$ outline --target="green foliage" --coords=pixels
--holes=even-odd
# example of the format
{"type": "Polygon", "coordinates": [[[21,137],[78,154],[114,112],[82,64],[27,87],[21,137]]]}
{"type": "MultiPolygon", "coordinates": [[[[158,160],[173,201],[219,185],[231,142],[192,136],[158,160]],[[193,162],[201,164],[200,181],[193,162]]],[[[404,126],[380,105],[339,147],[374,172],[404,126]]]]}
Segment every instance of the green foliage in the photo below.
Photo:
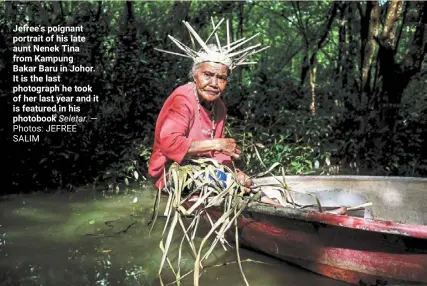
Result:
{"type": "Polygon", "coordinates": [[[147,162],[151,153],[151,147],[145,146],[147,140],[135,139],[127,144],[122,150],[119,155],[118,159],[116,160],[103,171],[101,172],[101,176],[100,181],[104,181],[106,180],[114,182],[126,182],[126,184],[133,182],[137,183],[146,180],[147,167],[145,162],[147,162]]]}
{"type": "MultiPolygon", "coordinates": [[[[26,190],[67,187],[102,180],[116,183],[147,178],[147,167],[157,115],[164,101],[174,88],[188,81],[187,75],[191,65],[189,60],[159,53],[153,48],[174,49],[166,35],[171,34],[187,44],[192,42],[180,21],[187,20],[206,36],[210,29],[210,17],[232,19],[232,38],[248,37],[259,32],[258,42],[271,48],[253,57],[259,64],[235,69],[224,99],[230,116],[229,135],[237,138],[243,146],[245,167],[252,172],[260,171],[254,150],[259,144],[258,150],[268,164],[279,162],[284,164],[288,174],[329,174],[337,172],[332,167],[339,166],[340,173],[425,176],[427,172],[426,129],[427,106],[425,94],[426,86],[426,64],[417,72],[410,59],[424,59],[422,54],[407,56],[410,51],[417,51],[413,39],[416,34],[418,9],[409,3],[407,18],[399,17],[397,32],[401,30],[396,52],[396,63],[388,86],[384,82],[384,73],[390,70],[379,68],[378,42],[375,50],[369,82],[371,88],[363,90],[361,79],[361,60],[366,57],[364,33],[369,29],[362,20],[368,2],[315,2],[164,1],[62,2],[7,2],[0,4],[0,107],[11,106],[11,31],[15,25],[83,25],[87,41],[79,45],[83,52],[76,56],[76,61],[96,67],[94,74],[61,74],[64,84],[92,84],[95,94],[100,95],[100,103],[81,104],[81,114],[99,119],[79,127],[80,132],[72,134],[53,134],[36,145],[17,145],[10,141],[12,132],[10,124],[3,129],[6,133],[4,145],[5,158],[11,162],[9,170],[14,187],[21,191],[26,190]],[[409,82],[397,96],[397,102],[387,102],[396,85],[402,82],[402,72],[413,69],[409,82]],[[307,73],[311,64],[317,72],[313,88],[309,83],[307,73]],[[337,14],[328,30],[326,24],[334,5],[338,5],[337,14]],[[313,96],[315,100],[315,114],[309,112],[313,96]],[[324,35],[325,42],[318,45],[324,35]],[[406,64],[398,66],[400,60],[406,64]]],[[[385,13],[388,4],[381,6],[385,13]]],[[[9,109],[1,114],[10,114],[9,109]]]]}
{"type": "Polygon", "coordinates": [[[293,124],[284,125],[277,131],[273,133],[264,132],[263,128],[256,125],[249,132],[253,123],[244,123],[238,120],[232,120],[232,126],[228,129],[237,131],[230,132],[229,136],[237,139],[243,149],[243,162],[249,173],[257,173],[264,170],[258,159],[256,153],[258,152],[267,166],[277,163],[281,163],[285,168],[285,172],[289,174],[304,175],[317,173],[318,174],[324,173],[329,165],[330,159],[330,151],[323,149],[327,142],[327,138],[319,127],[323,122],[317,117],[313,117],[308,115],[305,119],[301,118],[292,123],[297,123],[297,127],[293,124]],[[239,132],[239,126],[245,126],[245,130],[239,132]]]}

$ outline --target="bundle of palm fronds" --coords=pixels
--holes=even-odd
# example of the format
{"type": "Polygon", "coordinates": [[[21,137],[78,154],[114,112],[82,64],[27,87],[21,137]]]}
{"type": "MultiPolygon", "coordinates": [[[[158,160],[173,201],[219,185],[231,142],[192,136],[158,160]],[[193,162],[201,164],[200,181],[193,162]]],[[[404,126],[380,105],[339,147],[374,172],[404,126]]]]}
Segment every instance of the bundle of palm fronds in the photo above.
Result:
{"type": "MultiPolygon", "coordinates": [[[[182,165],[174,163],[169,167],[168,172],[164,174],[165,186],[164,190],[168,198],[165,210],[166,222],[161,236],[160,247],[163,253],[158,274],[161,285],[164,285],[161,274],[166,261],[176,278],[175,283],[179,285],[182,278],[193,272],[194,285],[199,285],[200,270],[203,266],[203,262],[212,252],[219,242],[226,251],[229,245],[224,234],[234,225],[235,229],[235,246],[238,264],[245,284],[249,285],[244,274],[240,260],[237,224],[237,219],[250,202],[258,201],[261,195],[261,190],[250,196],[244,196],[244,187],[236,180],[236,172],[212,159],[203,158],[188,161],[182,165]],[[184,241],[188,243],[195,260],[194,269],[187,273],[181,275],[180,263],[184,241]],[[171,242],[177,228],[181,228],[183,233],[178,252],[177,266],[174,268],[168,257],[171,242]],[[210,224],[211,228],[198,245],[195,240],[202,214],[210,224]],[[214,221],[207,210],[213,206],[222,208],[222,215],[214,221]],[[226,182],[219,178],[218,171],[229,174],[226,182]],[[205,248],[205,244],[211,240],[211,245],[205,248]],[[188,221],[185,225],[183,218],[188,221]]],[[[284,200],[294,207],[298,207],[295,203],[285,180],[284,167],[279,163],[275,163],[264,172],[256,175],[256,177],[271,174],[273,169],[280,166],[282,176],[275,177],[280,186],[279,190],[284,200]]],[[[157,215],[160,199],[160,192],[158,192],[155,207],[154,222],[157,215]]],[[[314,196],[320,211],[321,207],[318,199],[314,196]]],[[[265,167],[261,159],[261,163],[265,167]]]]}
{"type": "MultiPolygon", "coordinates": [[[[236,182],[235,172],[226,166],[219,164],[213,159],[204,159],[192,160],[187,164],[182,166],[176,163],[171,165],[165,178],[166,185],[165,192],[169,195],[165,210],[166,221],[160,243],[160,247],[163,253],[159,270],[160,283],[164,286],[161,276],[162,270],[166,261],[176,277],[176,284],[180,285],[180,280],[185,276],[194,271],[194,286],[199,284],[200,270],[203,266],[203,261],[211,254],[218,242],[226,249],[229,244],[225,237],[225,232],[234,225],[237,229],[237,218],[251,200],[257,200],[260,194],[256,194],[248,200],[243,197],[244,191],[243,186],[236,182]],[[186,240],[195,259],[194,270],[181,276],[180,265],[182,246],[186,240]],[[177,228],[181,228],[183,235],[178,252],[178,260],[176,269],[172,264],[168,257],[171,242],[177,228]],[[211,223],[211,228],[198,245],[194,242],[202,214],[211,223]],[[213,221],[206,210],[214,206],[222,206],[222,214],[217,220],[213,221]],[[225,186],[217,175],[219,171],[226,172],[230,175],[225,186]],[[211,237],[213,238],[209,247],[204,247],[211,237]],[[183,217],[190,220],[184,225],[183,217]]],[[[235,241],[238,261],[241,270],[237,232],[235,231],[236,237],[235,241]]],[[[157,213],[160,200],[158,196],[155,209],[157,213]]],[[[247,283],[242,270],[243,279],[247,283]]]]}

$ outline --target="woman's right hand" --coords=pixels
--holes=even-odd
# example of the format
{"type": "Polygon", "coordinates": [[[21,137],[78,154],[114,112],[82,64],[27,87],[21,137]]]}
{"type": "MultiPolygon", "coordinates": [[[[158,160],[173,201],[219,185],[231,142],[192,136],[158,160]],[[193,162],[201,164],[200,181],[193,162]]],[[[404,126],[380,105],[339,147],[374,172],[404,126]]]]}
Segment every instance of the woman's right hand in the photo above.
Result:
{"type": "Polygon", "coordinates": [[[217,139],[213,139],[215,145],[217,146],[216,149],[218,151],[225,155],[229,156],[235,159],[239,159],[241,151],[240,147],[236,144],[235,140],[231,138],[219,138],[217,139]]]}

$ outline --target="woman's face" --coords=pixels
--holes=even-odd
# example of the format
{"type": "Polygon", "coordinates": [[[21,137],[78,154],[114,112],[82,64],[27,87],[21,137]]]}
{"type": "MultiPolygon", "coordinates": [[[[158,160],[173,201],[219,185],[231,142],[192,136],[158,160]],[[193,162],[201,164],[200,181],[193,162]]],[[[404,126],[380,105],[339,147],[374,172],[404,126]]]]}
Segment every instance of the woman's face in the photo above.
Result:
{"type": "Polygon", "coordinates": [[[202,101],[212,102],[221,96],[225,89],[228,83],[227,79],[229,71],[227,66],[219,63],[209,62],[205,62],[200,64],[195,73],[194,78],[197,93],[202,101]]]}

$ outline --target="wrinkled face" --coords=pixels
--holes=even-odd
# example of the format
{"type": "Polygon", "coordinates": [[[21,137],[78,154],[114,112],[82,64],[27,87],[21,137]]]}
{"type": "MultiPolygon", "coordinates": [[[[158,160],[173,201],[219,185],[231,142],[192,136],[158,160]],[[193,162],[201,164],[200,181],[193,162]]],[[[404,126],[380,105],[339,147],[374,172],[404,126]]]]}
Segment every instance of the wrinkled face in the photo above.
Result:
{"type": "Polygon", "coordinates": [[[195,72],[194,77],[197,92],[199,96],[199,99],[203,101],[212,102],[221,96],[225,89],[228,83],[227,79],[229,71],[228,67],[224,65],[219,63],[209,62],[204,62],[206,63],[201,63],[195,72]]]}

